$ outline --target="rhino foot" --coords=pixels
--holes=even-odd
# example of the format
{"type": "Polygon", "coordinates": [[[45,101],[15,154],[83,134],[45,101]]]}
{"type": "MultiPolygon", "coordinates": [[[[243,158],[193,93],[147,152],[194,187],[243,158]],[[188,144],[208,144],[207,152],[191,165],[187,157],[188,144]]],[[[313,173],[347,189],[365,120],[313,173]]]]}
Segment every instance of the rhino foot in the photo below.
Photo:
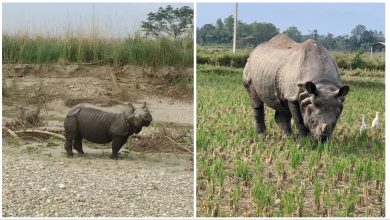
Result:
{"type": "Polygon", "coordinates": [[[256,132],[260,134],[265,133],[266,129],[265,130],[265,126],[258,124],[256,124],[256,132]]]}
{"type": "Polygon", "coordinates": [[[114,160],[118,160],[118,158],[119,160],[118,155],[111,155],[110,158],[114,160]]]}
{"type": "Polygon", "coordinates": [[[318,140],[311,140],[311,145],[312,149],[316,149],[317,147],[320,143],[318,140]]]}
{"type": "Polygon", "coordinates": [[[80,155],[84,155],[85,154],[83,150],[77,150],[78,154],[80,155]]]}

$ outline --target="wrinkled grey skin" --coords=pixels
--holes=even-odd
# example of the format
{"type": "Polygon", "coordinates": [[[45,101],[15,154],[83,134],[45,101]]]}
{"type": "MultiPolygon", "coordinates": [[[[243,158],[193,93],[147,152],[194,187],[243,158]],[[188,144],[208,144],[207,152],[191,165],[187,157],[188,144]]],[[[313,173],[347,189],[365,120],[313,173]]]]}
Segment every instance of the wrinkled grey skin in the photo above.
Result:
{"type": "Polygon", "coordinates": [[[337,120],[342,112],[344,99],[349,90],[349,86],[343,86],[341,81],[339,72],[336,64],[327,51],[321,44],[313,40],[308,40],[302,43],[296,43],[287,36],[283,34],[279,34],[270,40],[256,47],[249,57],[244,70],[243,77],[243,83],[250,97],[257,131],[259,133],[265,133],[264,112],[264,103],[275,110],[275,119],[285,136],[292,134],[291,125],[291,118],[293,118],[299,130],[300,136],[305,136],[310,133],[314,146],[319,141],[324,142],[330,137],[335,127],[337,120]]]}
{"type": "Polygon", "coordinates": [[[118,105],[110,107],[101,107],[85,103],[74,106],[68,113],[64,123],[66,141],[65,142],[65,148],[68,157],[73,157],[72,147],[81,154],[84,154],[82,147],[82,139],[84,138],[91,142],[99,144],[106,144],[112,142],[112,159],[118,159],[118,153],[121,148],[127,141],[129,136],[140,132],[143,127],[149,126],[152,120],[152,117],[145,103],[139,108],[134,108],[132,104],[124,105],[118,105]]]}

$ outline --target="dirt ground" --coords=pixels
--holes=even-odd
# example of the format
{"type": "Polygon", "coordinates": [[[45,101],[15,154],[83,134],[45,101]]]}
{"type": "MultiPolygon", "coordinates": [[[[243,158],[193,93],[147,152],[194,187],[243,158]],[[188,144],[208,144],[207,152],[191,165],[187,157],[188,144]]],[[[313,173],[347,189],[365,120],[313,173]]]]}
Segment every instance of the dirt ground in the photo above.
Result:
{"type": "Polygon", "coordinates": [[[44,126],[53,127],[62,127],[64,117],[69,109],[75,104],[86,102],[104,106],[130,102],[137,106],[146,101],[153,117],[152,125],[141,131],[137,136],[130,139],[120,152],[120,159],[116,161],[109,159],[111,152],[109,145],[100,145],[84,142],[85,157],[76,155],[73,159],[66,158],[62,140],[44,135],[18,133],[22,140],[18,141],[3,131],[2,163],[3,167],[3,217],[92,217],[103,216],[130,217],[153,216],[193,216],[193,155],[187,151],[193,151],[193,114],[192,69],[177,70],[171,67],[163,68],[157,70],[135,66],[126,66],[114,68],[107,66],[81,65],[3,65],[3,126],[8,125],[20,116],[21,109],[34,112],[40,102],[44,102],[40,115],[43,119],[44,126]],[[114,82],[111,72],[116,76],[114,82]]]}

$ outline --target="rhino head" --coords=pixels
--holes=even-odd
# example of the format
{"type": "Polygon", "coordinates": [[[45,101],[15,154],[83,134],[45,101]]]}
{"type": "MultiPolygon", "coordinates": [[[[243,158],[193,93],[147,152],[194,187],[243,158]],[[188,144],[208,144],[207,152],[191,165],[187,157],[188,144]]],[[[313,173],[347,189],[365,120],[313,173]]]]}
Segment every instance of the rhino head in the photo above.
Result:
{"type": "Polygon", "coordinates": [[[145,101],[141,108],[134,108],[134,106],[130,104],[129,105],[132,110],[133,113],[127,118],[127,126],[130,128],[140,128],[149,126],[152,120],[152,117],[146,105],[146,103],[145,101]]]}
{"type": "Polygon", "coordinates": [[[305,83],[298,83],[300,93],[299,98],[300,107],[305,127],[310,130],[311,137],[314,145],[320,141],[323,143],[331,136],[336,125],[337,120],[342,112],[343,108],[344,97],[348,94],[349,90],[349,86],[344,86],[336,90],[322,89],[318,88],[313,82],[310,81],[305,83]]]}

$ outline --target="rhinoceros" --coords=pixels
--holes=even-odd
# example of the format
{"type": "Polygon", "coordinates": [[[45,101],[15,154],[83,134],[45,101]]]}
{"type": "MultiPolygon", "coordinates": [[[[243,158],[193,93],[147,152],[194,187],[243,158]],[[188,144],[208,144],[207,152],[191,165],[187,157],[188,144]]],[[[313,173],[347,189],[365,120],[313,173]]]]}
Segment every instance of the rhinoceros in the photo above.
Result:
{"type": "Polygon", "coordinates": [[[106,144],[112,142],[112,159],[118,159],[118,153],[121,148],[127,141],[130,135],[139,133],[143,127],[149,126],[152,120],[152,117],[145,102],[141,108],[136,108],[131,104],[116,105],[109,107],[101,107],[85,103],[77,105],[70,109],[64,122],[65,134],[65,148],[68,157],[73,157],[72,146],[80,154],[84,154],[82,147],[82,139],[84,138],[91,142],[99,144],[106,144]]]}
{"type": "Polygon", "coordinates": [[[319,42],[310,39],[302,43],[297,43],[284,34],[279,34],[268,41],[259,45],[253,50],[248,59],[243,72],[243,83],[249,95],[252,107],[257,133],[265,133],[264,112],[264,104],[275,110],[275,119],[282,132],[283,136],[292,134],[291,123],[292,117],[297,126],[300,136],[305,136],[311,134],[312,143],[314,147],[318,142],[325,142],[331,135],[336,125],[337,120],[342,112],[344,100],[349,91],[349,87],[342,84],[339,72],[336,64],[328,52],[319,42]]]}

